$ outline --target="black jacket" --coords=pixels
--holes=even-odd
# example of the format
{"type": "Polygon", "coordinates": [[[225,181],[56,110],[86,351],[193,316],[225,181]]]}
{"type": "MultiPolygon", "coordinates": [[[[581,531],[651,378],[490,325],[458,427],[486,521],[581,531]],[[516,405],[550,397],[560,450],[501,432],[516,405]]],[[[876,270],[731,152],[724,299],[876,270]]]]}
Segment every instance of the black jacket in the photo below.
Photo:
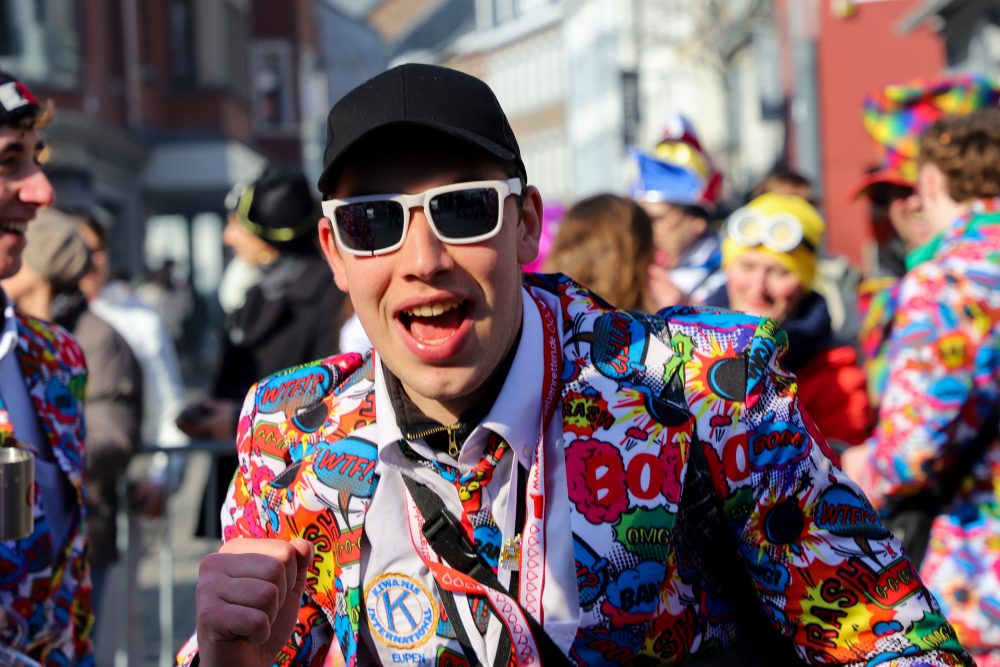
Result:
{"type": "Polygon", "coordinates": [[[320,257],[285,254],[265,269],[260,283],[248,292],[244,305],[230,316],[226,328],[221,364],[212,394],[218,398],[229,398],[242,402],[251,385],[258,380],[284,368],[338,353],[339,317],[345,295],[336,288],[330,269],[320,257]]]}
{"type": "MultiPolygon", "coordinates": [[[[213,396],[242,402],[253,383],[279,370],[330,356],[339,352],[338,346],[341,312],[346,295],[335,286],[330,268],[318,254],[306,256],[286,253],[265,269],[260,283],[249,291],[243,306],[233,313],[227,322],[220,369],[216,377],[213,396]]],[[[214,503],[210,489],[206,488],[196,535],[220,537],[219,511],[237,464],[234,445],[233,456],[218,457],[213,479],[214,503]]]]}

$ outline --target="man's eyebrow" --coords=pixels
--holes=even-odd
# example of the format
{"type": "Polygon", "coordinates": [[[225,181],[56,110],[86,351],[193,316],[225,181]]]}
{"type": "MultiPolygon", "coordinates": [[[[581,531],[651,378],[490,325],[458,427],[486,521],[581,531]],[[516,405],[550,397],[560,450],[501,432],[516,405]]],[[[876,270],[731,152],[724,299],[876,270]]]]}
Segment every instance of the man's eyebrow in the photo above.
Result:
{"type": "Polygon", "coordinates": [[[0,153],[23,153],[26,149],[24,143],[18,140],[13,140],[0,146],[0,153]]]}

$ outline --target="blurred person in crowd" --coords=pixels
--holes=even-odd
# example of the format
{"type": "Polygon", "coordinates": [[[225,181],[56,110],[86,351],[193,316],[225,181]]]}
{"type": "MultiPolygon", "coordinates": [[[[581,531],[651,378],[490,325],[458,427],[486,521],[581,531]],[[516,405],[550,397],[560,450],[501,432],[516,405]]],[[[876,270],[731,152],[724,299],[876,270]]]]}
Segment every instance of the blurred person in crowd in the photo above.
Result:
{"type": "Polygon", "coordinates": [[[936,606],[856,488],[829,459],[826,443],[794,397],[793,376],[779,369],[787,338],[773,320],[681,305],[653,315],[614,308],[564,275],[524,275],[521,267],[537,255],[542,215],[541,194],[529,181],[513,131],[492,90],[476,77],[443,67],[408,63],[382,73],[347,93],[330,111],[324,170],[319,183],[326,217],[318,223],[321,245],[340,288],[347,289],[376,351],[344,354],[265,377],[248,393],[237,436],[240,466],[224,506],[225,545],[202,561],[197,589],[196,634],[178,655],[181,665],[453,664],[458,665],[680,664],[710,657],[718,664],[843,664],[954,665],[970,663],[936,606]]]}
{"type": "Polygon", "coordinates": [[[869,443],[844,455],[844,468],[866,491],[872,500],[905,534],[905,540],[924,580],[938,598],[960,638],[982,667],[1000,665],[1000,502],[996,493],[1000,478],[1000,440],[997,435],[1000,416],[1000,109],[994,108],[963,116],[948,116],[933,123],[920,140],[918,186],[923,218],[934,237],[908,256],[909,269],[901,284],[889,345],[888,378],[878,413],[877,429],[869,443]]]}
{"type": "Polygon", "coordinates": [[[648,293],[648,268],[652,261],[653,249],[651,220],[642,208],[630,199],[611,194],[601,194],[581,200],[569,208],[559,224],[559,228],[544,266],[545,272],[565,274],[598,294],[610,303],[626,309],[654,312],[665,306],[653,302],[648,293]]]}
{"type": "MultiPolygon", "coordinates": [[[[330,356],[338,351],[339,320],[344,296],[330,281],[330,273],[316,246],[315,227],[321,212],[302,171],[289,166],[272,164],[236,198],[230,198],[231,208],[222,241],[245,263],[260,269],[261,280],[247,292],[243,305],[227,318],[220,365],[209,397],[184,409],[178,419],[178,426],[191,437],[231,440],[236,433],[237,421],[243,398],[251,385],[261,377],[287,367],[330,356]]],[[[221,502],[238,463],[234,455],[218,458],[215,476],[216,498],[221,502]]],[[[204,526],[206,511],[202,511],[197,534],[219,536],[216,508],[207,508],[214,525],[204,526]]],[[[206,492],[205,503],[213,493],[206,492]]]]}
{"type": "Polygon", "coordinates": [[[135,290],[140,300],[157,312],[173,338],[175,345],[179,345],[182,340],[185,322],[192,309],[192,298],[189,285],[186,281],[178,280],[175,273],[177,263],[172,259],[168,258],[157,268],[149,272],[135,290]]]}
{"type": "Polygon", "coordinates": [[[815,206],[813,185],[810,179],[799,172],[784,165],[777,165],[771,169],[751,191],[750,198],[754,199],[766,193],[793,195],[803,198],[815,206]]]}
{"type": "Polygon", "coordinates": [[[653,222],[655,252],[649,271],[649,292],[658,304],[673,305],[701,302],[721,285],[725,278],[721,268],[721,255],[718,237],[709,222],[709,215],[717,203],[721,188],[722,177],[702,147],[690,123],[683,116],[675,115],[669,119],[663,137],[652,155],[633,149],[632,156],[637,168],[637,176],[632,185],[632,196],[645,210],[653,222]]]}
{"type": "Polygon", "coordinates": [[[835,449],[861,444],[870,433],[872,418],[865,386],[865,377],[856,352],[851,345],[838,339],[833,330],[826,300],[814,288],[817,275],[817,252],[823,238],[825,223],[818,211],[802,197],[769,193],[759,196],[728,218],[722,243],[723,264],[727,277],[726,284],[706,301],[710,304],[773,319],[780,323],[788,335],[789,349],[782,360],[782,366],[797,376],[797,398],[835,449]]]}
{"type": "Polygon", "coordinates": [[[981,108],[996,106],[1000,97],[1000,87],[994,79],[980,75],[962,75],[890,85],[865,99],[863,116],[864,126],[882,151],[881,165],[867,174],[853,194],[854,198],[865,196],[869,202],[871,220],[879,258],[874,274],[865,279],[859,287],[858,305],[861,321],[858,337],[868,379],[869,400],[876,407],[884,394],[888,373],[888,350],[900,286],[899,279],[907,269],[909,253],[922,246],[933,236],[932,226],[925,220],[916,191],[918,140],[922,132],[944,115],[964,115],[981,108]]]}
{"type": "MultiPolygon", "coordinates": [[[[33,453],[36,478],[33,500],[34,531],[28,538],[0,543],[4,575],[0,580],[0,647],[20,652],[43,664],[93,664],[90,631],[92,622],[90,573],[85,554],[89,548],[84,523],[84,390],[87,380],[83,351],[65,329],[20,312],[1,288],[3,307],[0,322],[0,446],[22,448],[33,453]]],[[[37,211],[52,204],[52,187],[38,165],[45,147],[39,131],[52,118],[52,105],[39,103],[26,86],[7,73],[0,70],[0,282],[13,277],[21,267],[27,232],[37,211]]]]}
{"type": "Polygon", "coordinates": [[[18,272],[3,282],[4,290],[21,311],[43,320],[54,321],[71,332],[81,346],[88,368],[88,376],[85,399],[86,433],[86,527],[90,543],[88,558],[91,568],[93,610],[100,610],[108,572],[119,556],[117,542],[118,487],[124,478],[130,460],[141,444],[142,390],[141,370],[127,343],[110,325],[90,311],[78,283],[90,269],[90,255],[73,218],[51,208],[39,212],[36,220],[29,225],[24,260],[18,272]]]}
{"type": "MultiPolygon", "coordinates": [[[[112,280],[107,245],[110,223],[106,220],[107,214],[94,206],[86,206],[71,214],[90,253],[92,268],[80,279],[80,290],[87,300],[89,309],[113,327],[128,344],[140,366],[143,378],[141,442],[164,447],[179,447],[187,444],[189,438],[178,429],[175,421],[184,403],[184,388],[174,341],[158,313],[138,297],[126,279],[119,277],[112,280]]],[[[181,456],[169,457],[160,451],[153,456],[149,469],[130,483],[130,509],[152,518],[162,515],[167,493],[175,492],[183,481],[186,459],[181,456]]]]}
{"type": "MultiPolygon", "coordinates": [[[[862,276],[844,256],[832,256],[820,251],[814,283],[812,289],[825,299],[834,334],[842,341],[852,344],[857,340],[860,323],[858,312],[858,289],[862,276]]],[[[802,174],[785,166],[779,165],[770,170],[751,192],[751,199],[767,193],[799,196],[817,208],[812,182],[802,174]]]]}

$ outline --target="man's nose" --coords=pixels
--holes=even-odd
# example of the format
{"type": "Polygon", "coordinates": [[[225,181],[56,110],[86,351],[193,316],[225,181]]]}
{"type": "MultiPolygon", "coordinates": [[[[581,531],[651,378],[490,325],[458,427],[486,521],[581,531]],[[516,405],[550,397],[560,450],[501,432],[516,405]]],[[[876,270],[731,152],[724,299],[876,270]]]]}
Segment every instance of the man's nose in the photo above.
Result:
{"type": "Polygon", "coordinates": [[[439,272],[447,270],[454,266],[452,258],[444,243],[437,238],[422,208],[412,210],[406,237],[400,252],[401,265],[405,274],[424,279],[428,278],[439,272]]]}
{"type": "Polygon", "coordinates": [[[54,193],[51,184],[46,176],[39,167],[33,166],[31,171],[21,182],[19,189],[19,198],[22,202],[36,206],[40,208],[45,208],[51,206],[54,200],[54,193]]]}

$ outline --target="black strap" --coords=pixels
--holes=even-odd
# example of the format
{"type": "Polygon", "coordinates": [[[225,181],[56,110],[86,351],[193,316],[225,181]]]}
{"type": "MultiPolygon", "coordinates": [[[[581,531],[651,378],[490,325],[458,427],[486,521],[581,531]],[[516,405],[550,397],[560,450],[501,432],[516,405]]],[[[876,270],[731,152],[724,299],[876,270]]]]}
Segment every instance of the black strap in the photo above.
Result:
{"type": "MultiPolygon", "coordinates": [[[[473,578],[480,583],[504,594],[508,595],[494,572],[482,559],[461,528],[457,520],[445,507],[443,501],[430,489],[407,476],[402,476],[410,494],[424,518],[423,534],[434,551],[451,567],[473,578]]],[[[538,649],[542,664],[568,667],[571,663],[534,618],[522,608],[516,594],[512,599],[517,603],[528,623],[538,649]]],[[[508,644],[512,641],[506,629],[502,636],[508,644]]],[[[443,599],[452,595],[439,587],[443,599]]],[[[461,623],[456,615],[453,620],[453,627],[461,623]]],[[[498,647],[498,653],[503,646],[502,642],[498,647]]],[[[507,655],[513,649],[507,648],[507,655]]],[[[452,612],[445,607],[451,617],[452,612]]]]}

